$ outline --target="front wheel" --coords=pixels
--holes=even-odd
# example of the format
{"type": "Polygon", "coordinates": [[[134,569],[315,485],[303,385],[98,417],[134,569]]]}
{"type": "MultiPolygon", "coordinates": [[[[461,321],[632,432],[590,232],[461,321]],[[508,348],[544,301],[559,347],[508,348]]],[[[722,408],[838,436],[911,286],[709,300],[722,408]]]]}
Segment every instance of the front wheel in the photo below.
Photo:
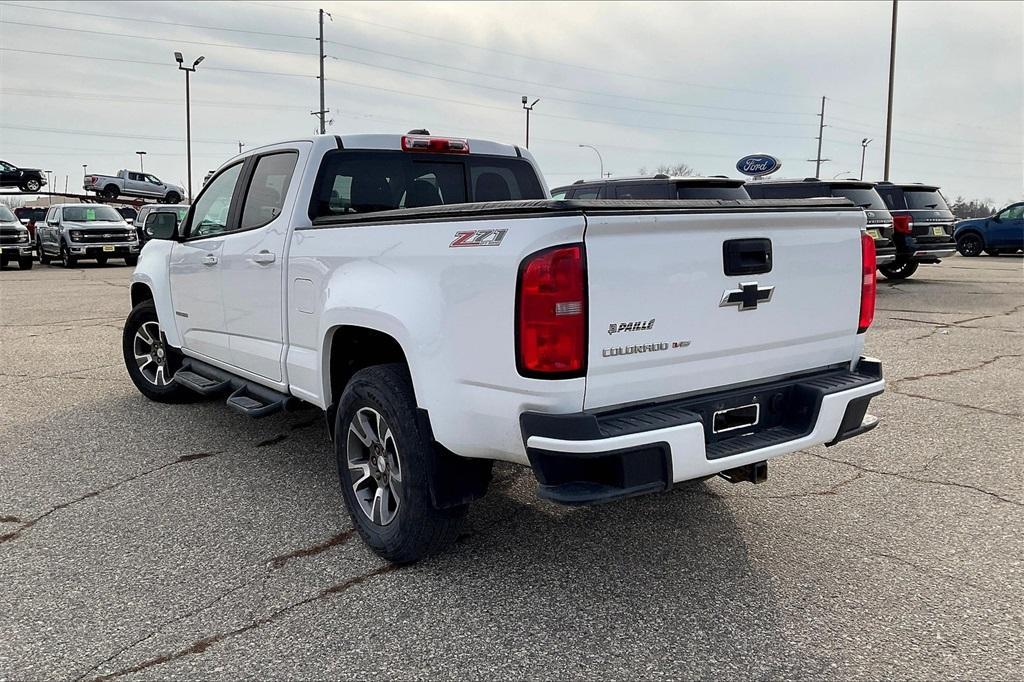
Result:
{"type": "Polygon", "coordinates": [[[39,261],[41,265],[48,265],[51,259],[45,252],[42,245],[41,241],[37,241],[36,245],[39,261]]]}
{"type": "Polygon", "coordinates": [[[41,187],[41,182],[36,179],[31,179],[26,181],[24,185],[20,188],[22,191],[34,193],[38,191],[41,187]]]}
{"type": "Polygon", "coordinates": [[[165,203],[170,204],[176,204],[180,202],[181,196],[176,192],[171,191],[167,194],[165,198],[165,203]]]}
{"type": "Polygon", "coordinates": [[[147,300],[136,305],[129,315],[124,326],[122,342],[124,360],[129,376],[136,387],[144,396],[156,402],[173,403],[189,402],[196,399],[197,394],[172,381],[175,372],[180,368],[183,357],[177,350],[167,344],[158,319],[153,301],[147,300]]]}
{"type": "Polygon", "coordinates": [[[422,431],[416,416],[416,404],[407,367],[399,364],[385,364],[360,370],[352,378],[341,397],[335,423],[335,450],[344,499],[353,522],[364,541],[380,556],[393,563],[409,563],[439,551],[454,543],[462,519],[468,511],[468,504],[437,510],[433,504],[428,482],[428,473],[435,454],[432,439],[422,431]]]}
{"type": "Polygon", "coordinates": [[[887,279],[896,280],[906,279],[913,275],[917,270],[919,266],[917,262],[902,260],[897,260],[895,262],[879,266],[878,269],[887,279]]]}
{"type": "Polygon", "coordinates": [[[974,233],[970,233],[960,237],[957,241],[956,245],[957,249],[962,256],[969,257],[973,257],[978,256],[982,253],[984,245],[980,236],[974,233]]]}
{"type": "Polygon", "coordinates": [[[61,265],[66,268],[71,268],[76,267],[78,260],[76,256],[72,256],[67,245],[62,243],[60,247],[60,251],[61,265]]]}
{"type": "Polygon", "coordinates": [[[127,266],[135,267],[138,262],[138,258],[137,254],[132,256],[126,256],[124,259],[127,266]]]}
{"type": "Polygon", "coordinates": [[[28,270],[32,269],[33,265],[33,259],[31,255],[27,256],[19,257],[18,261],[20,270],[28,270]]]}

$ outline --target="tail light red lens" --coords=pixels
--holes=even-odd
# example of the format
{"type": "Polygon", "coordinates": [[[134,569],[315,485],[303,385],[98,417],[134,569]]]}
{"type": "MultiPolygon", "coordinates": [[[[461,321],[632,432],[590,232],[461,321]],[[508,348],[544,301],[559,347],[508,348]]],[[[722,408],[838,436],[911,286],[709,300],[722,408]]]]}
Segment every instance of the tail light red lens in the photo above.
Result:
{"type": "Polygon", "coordinates": [[[407,135],[402,137],[402,151],[419,152],[426,152],[450,154],[468,154],[470,150],[467,139],[407,135]]]}
{"type": "Polygon", "coordinates": [[[522,376],[543,378],[566,378],[582,376],[586,369],[587,331],[587,307],[585,255],[582,243],[551,248],[531,255],[521,264],[517,288],[516,328],[517,338],[517,367],[522,376]]]}
{"type": "Polygon", "coordinates": [[[909,235],[912,233],[913,224],[911,216],[906,215],[893,216],[893,227],[895,232],[897,233],[909,235]]]}
{"type": "Polygon", "coordinates": [[[858,333],[863,333],[871,326],[874,316],[877,284],[876,263],[876,254],[874,240],[869,234],[861,233],[862,261],[861,294],[858,333]]]}

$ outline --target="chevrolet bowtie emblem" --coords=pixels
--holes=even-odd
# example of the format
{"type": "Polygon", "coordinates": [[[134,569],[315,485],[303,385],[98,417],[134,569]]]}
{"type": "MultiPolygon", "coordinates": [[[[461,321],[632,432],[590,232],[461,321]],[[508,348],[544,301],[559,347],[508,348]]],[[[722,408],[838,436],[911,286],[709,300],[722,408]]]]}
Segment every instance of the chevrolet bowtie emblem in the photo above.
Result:
{"type": "Polygon", "coordinates": [[[741,283],[738,289],[725,291],[719,307],[737,306],[740,311],[756,309],[759,303],[765,303],[770,302],[775,286],[761,287],[755,282],[750,283],[741,283]]]}

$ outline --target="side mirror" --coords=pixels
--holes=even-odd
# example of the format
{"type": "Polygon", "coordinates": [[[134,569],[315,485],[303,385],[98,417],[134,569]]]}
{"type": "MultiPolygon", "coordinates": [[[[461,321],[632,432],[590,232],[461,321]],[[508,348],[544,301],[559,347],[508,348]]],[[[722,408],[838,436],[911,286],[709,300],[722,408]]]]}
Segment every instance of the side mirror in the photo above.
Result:
{"type": "Polygon", "coordinates": [[[152,239],[163,239],[165,240],[174,239],[178,223],[177,214],[170,212],[159,212],[153,213],[146,217],[145,228],[147,236],[152,239]]]}
{"type": "Polygon", "coordinates": [[[59,220],[55,219],[54,219],[47,221],[47,224],[51,226],[58,226],[59,224],[59,220]]]}

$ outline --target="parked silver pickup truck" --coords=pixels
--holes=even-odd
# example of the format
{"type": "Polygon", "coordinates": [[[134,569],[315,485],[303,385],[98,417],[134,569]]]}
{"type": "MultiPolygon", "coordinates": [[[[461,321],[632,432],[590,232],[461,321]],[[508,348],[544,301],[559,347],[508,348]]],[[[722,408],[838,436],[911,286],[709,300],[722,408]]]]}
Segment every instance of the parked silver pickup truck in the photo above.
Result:
{"type": "Polygon", "coordinates": [[[165,203],[174,204],[179,203],[185,195],[184,189],[180,186],[165,183],[151,174],[123,169],[115,176],[93,175],[86,176],[82,187],[87,191],[94,192],[108,199],[115,199],[121,196],[127,196],[147,198],[155,198],[165,203]]]}

